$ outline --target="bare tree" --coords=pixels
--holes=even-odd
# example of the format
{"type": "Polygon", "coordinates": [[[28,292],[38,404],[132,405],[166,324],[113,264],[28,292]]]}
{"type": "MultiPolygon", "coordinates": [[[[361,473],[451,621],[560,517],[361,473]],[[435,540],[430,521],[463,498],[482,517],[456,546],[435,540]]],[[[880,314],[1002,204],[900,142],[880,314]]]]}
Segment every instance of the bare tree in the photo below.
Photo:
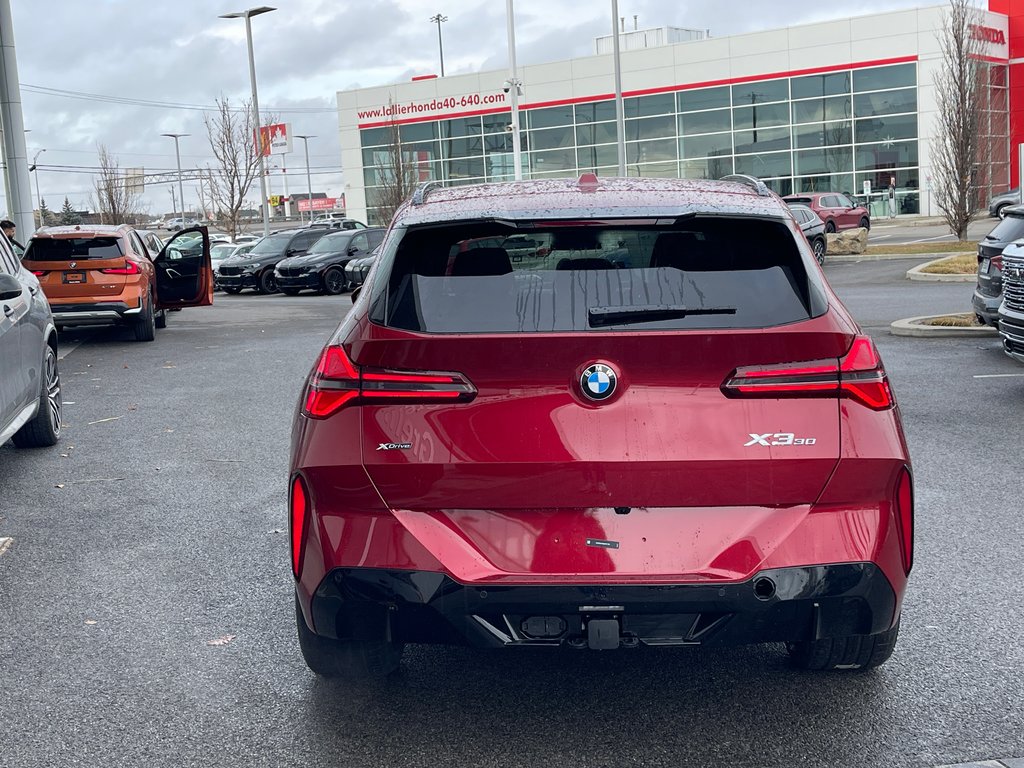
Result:
{"type": "Polygon", "coordinates": [[[418,184],[419,176],[417,165],[411,153],[402,150],[398,124],[392,119],[389,126],[388,143],[385,150],[386,156],[384,162],[378,169],[379,189],[377,193],[377,202],[381,218],[380,223],[386,226],[391,220],[397,210],[411,195],[418,184]]]}
{"type": "Polygon", "coordinates": [[[101,143],[97,145],[99,161],[99,170],[94,180],[94,202],[101,218],[101,223],[109,224],[134,223],[143,208],[140,197],[121,172],[117,158],[111,154],[105,145],[101,143]]]}
{"type": "MultiPolygon", "coordinates": [[[[233,239],[240,229],[241,212],[245,204],[245,198],[259,173],[260,155],[255,134],[255,122],[250,101],[244,101],[240,109],[231,107],[229,99],[217,99],[217,112],[203,116],[212,151],[216,161],[214,166],[208,169],[208,192],[216,222],[233,239]]],[[[274,118],[266,116],[264,124],[274,123],[274,118]]]]}
{"type": "Polygon", "coordinates": [[[952,233],[960,240],[965,240],[968,225],[979,209],[979,198],[974,187],[977,182],[979,169],[986,177],[990,169],[991,145],[984,123],[987,85],[984,76],[987,68],[982,60],[984,40],[972,30],[980,24],[980,15],[969,0],[950,0],[950,6],[938,36],[942,58],[942,66],[935,76],[937,111],[937,129],[932,140],[932,160],[936,203],[952,233]]]}

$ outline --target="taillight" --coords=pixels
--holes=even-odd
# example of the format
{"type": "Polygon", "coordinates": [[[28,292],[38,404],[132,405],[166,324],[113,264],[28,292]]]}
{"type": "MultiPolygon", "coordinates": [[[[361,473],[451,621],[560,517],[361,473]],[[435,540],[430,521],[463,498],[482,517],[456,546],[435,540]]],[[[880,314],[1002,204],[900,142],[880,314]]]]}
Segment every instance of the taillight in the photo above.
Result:
{"type": "Polygon", "coordinates": [[[302,555],[309,509],[309,501],[306,487],[301,477],[297,476],[292,480],[290,496],[290,528],[292,563],[293,574],[297,580],[300,573],[302,555]]]}
{"type": "Polygon", "coordinates": [[[137,264],[131,261],[126,261],[124,267],[106,268],[98,270],[101,274],[126,275],[131,275],[140,274],[140,270],[137,264]]]}
{"type": "Polygon", "coordinates": [[[869,337],[857,336],[846,354],[838,360],[824,360],[763,367],[744,367],[736,369],[722,385],[723,394],[730,397],[797,398],[804,397],[847,397],[875,410],[883,410],[893,406],[893,399],[882,363],[869,337]]]}
{"type": "Polygon", "coordinates": [[[341,346],[328,346],[323,351],[305,392],[303,410],[304,414],[315,419],[327,418],[346,406],[357,402],[376,403],[391,401],[402,402],[468,401],[475,397],[477,391],[464,376],[458,373],[447,373],[369,369],[358,369],[349,359],[341,346]]]}
{"type": "Polygon", "coordinates": [[[994,269],[1002,271],[1003,263],[1003,258],[1002,254],[995,256],[990,259],[990,269],[994,269]]]}
{"type": "Polygon", "coordinates": [[[47,270],[32,270],[32,274],[38,277],[39,277],[43,276],[47,274],[47,270]]]}
{"type": "Polygon", "coordinates": [[[905,573],[909,574],[913,565],[914,541],[913,481],[909,468],[903,467],[897,486],[896,495],[896,515],[900,533],[901,554],[905,573]]]}

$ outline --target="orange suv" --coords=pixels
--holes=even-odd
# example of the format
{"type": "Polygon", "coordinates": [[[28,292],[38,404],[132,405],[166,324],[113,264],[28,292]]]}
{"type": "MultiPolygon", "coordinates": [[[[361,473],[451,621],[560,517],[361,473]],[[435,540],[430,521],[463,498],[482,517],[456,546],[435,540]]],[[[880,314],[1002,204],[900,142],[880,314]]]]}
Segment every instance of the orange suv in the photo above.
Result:
{"type": "Polygon", "coordinates": [[[131,327],[138,341],[153,341],[156,328],[166,327],[166,310],[212,304],[213,283],[208,233],[204,226],[184,230],[171,239],[157,255],[151,255],[136,231],[128,225],[79,225],[41,228],[30,239],[22,264],[37,276],[50,305],[57,329],[69,326],[119,324],[131,327]]]}

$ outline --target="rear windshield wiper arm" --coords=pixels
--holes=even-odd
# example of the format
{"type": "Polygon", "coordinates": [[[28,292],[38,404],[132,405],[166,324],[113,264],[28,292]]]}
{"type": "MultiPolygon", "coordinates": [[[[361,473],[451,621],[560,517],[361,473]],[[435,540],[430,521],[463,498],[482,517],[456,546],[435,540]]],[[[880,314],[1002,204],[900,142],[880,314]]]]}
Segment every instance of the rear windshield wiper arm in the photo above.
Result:
{"type": "Polygon", "coordinates": [[[593,307],[588,310],[588,323],[591,327],[679,319],[690,316],[711,315],[734,315],[737,310],[733,307],[687,307],[676,305],[635,305],[631,306],[603,307],[593,307]]]}

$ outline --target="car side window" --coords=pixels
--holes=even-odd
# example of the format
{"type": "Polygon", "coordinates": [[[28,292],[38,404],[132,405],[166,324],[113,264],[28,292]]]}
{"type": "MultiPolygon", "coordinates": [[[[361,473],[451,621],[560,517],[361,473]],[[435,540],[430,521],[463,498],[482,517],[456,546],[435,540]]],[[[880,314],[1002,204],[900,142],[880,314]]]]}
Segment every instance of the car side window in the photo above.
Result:
{"type": "Polygon", "coordinates": [[[129,233],[129,241],[132,251],[138,255],[148,257],[150,254],[139,238],[138,234],[134,231],[129,233]]]}
{"type": "Polygon", "coordinates": [[[354,247],[359,251],[366,251],[368,248],[368,240],[366,236],[361,234],[352,237],[350,241],[350,247],[354,247]]]}
{"type": "Polygon", "coordinates": [[[5,236],[0,239],[0,272],[17,276],[19,270],[18,261],[12,249],[5,236]]]}
{"type": "Polygon", "coordinates": [[[369,246],[371,249],[376,247],[383,241],[385,232],[384,230],[376,230],[368,233],[369,241],[369,246]]]}
{"type": "Polygon", "coordinates": [[[291,249],[300,250],[307,250],[311,244],[320,238],[324,233],[320,231],[314,231],[316,232],[301,233],[293,240],[290,246],[291,249]]]}

